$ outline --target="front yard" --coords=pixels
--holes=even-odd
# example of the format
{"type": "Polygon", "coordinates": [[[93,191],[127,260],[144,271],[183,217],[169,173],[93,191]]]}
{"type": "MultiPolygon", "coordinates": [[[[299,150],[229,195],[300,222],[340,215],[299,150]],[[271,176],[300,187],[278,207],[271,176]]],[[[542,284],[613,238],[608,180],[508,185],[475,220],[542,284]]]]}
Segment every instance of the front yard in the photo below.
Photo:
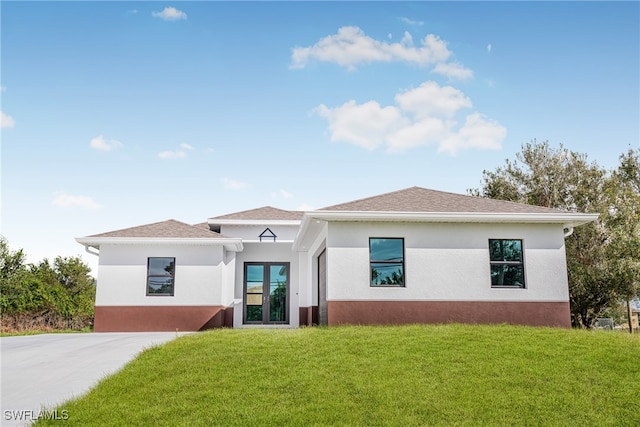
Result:
{"type": "Polygon", "coordinates": [[[61,423],[80,426],[195,425],[489,425],[640,425],[638,390],[640,382],[640,337],[614,333],[510,326],[418,325],[397,327],[353,327],[305,328],[290,330],[215,330],[179,338],[163,346],[148,349],[120,372],[106,379],[83,398],[59,406],[69,412],[67,421],[41,421],[37,426],[61,423]]]}

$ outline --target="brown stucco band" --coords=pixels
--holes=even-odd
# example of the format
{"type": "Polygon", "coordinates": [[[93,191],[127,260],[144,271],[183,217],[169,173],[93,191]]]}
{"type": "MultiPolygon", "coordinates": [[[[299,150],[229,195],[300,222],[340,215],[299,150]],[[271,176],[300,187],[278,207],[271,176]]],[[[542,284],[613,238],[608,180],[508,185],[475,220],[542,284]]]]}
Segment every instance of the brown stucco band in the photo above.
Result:
{"type": "Polygon", "coordinates": [[[460,301],[327,301],[328,325],[353,324],[378,325],[387,324],[434,323],[461,323],[484,324],[506,323],[535,326],[547,326],[571,328],[569,302],[532,302],[460,301]]]}
{"type": "Polygon", "coordinates": [[[302,326],[307,326],[311,325],[311,314],[310,307],[299,307],[299,325],[302,326]]]}
{"type": "Polygon", "coordinates": [[[299,307],[299,326],[309,326],[318,324],[318,306],[314,306],[310,307],[299,307]]]}
{"type": "Polygon", "coordinates": [[[146,331],[195,331],[226,326],[232,326],[233,308],[226,308],[222,306],[95,306],[94,332],[123,332],[146,331]]]}

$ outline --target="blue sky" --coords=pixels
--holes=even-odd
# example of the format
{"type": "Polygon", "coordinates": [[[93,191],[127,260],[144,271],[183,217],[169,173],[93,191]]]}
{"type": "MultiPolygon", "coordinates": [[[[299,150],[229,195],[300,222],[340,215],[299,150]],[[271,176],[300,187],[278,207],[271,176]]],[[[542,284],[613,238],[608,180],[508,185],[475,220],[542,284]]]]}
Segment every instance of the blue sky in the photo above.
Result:
{"type": "Polygon", "coordinates": [[[94,269],[97,262],[73,238],[173,218],[192,224],[222,214],[268,205],[286,209],[311,209],[413,186],[463,193],[480,184],[483,169],[493,170],[533,138],[584,153],[605,167],[615,168],[619,154],[639,146],[640,4],[636,2],[471,2],[319,2],[1,2],[2,232],[13,248],[24,248],[31,263],[46,257],[81,255],[94,269]]]}

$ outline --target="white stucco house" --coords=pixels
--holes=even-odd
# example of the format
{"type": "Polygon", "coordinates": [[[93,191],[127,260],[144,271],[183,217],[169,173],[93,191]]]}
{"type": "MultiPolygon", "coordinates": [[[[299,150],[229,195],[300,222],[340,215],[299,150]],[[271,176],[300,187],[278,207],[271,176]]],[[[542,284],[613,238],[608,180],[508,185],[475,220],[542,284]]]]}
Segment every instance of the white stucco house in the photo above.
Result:
{"type": "Polygon", "coordinates": [[[565,249],[565,238],[576,227],[596,219],[598,215],[567,212],[414,187],[307,212],[283,210],[267,207],[210,218],[204,223],[192,225],[173,220],[139,226],[75,239],[99,257],[94,331],[139,331],[198,330],[216,327],[295,327],[306,325],[437,323],[505,323],[570,327],[570,318],[565,249]]]}

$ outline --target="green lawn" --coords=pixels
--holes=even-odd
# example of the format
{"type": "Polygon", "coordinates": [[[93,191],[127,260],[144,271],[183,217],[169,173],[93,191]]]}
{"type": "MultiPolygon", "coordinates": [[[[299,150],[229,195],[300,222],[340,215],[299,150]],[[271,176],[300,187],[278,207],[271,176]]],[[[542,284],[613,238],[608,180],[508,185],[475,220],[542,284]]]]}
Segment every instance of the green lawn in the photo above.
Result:
{"type": "MultiPolygon", "coordinates": [[[[253,425],[393,425],[406,426],[429,425],[517,425],[640,426],[640,337],[614,333],[506,326],[437,325],[433,326],[306,328],[288,330],[217,330],[181,337],[165,345],[148,349],[120,372],[107,378],[84,397],[59,406],[69,412],[65,424],[84,426],[115,426],[164,425],[168,426],[253,425]]],[[[36,425],[58,424],[64,421],[45,421],[36,425]]]]}

